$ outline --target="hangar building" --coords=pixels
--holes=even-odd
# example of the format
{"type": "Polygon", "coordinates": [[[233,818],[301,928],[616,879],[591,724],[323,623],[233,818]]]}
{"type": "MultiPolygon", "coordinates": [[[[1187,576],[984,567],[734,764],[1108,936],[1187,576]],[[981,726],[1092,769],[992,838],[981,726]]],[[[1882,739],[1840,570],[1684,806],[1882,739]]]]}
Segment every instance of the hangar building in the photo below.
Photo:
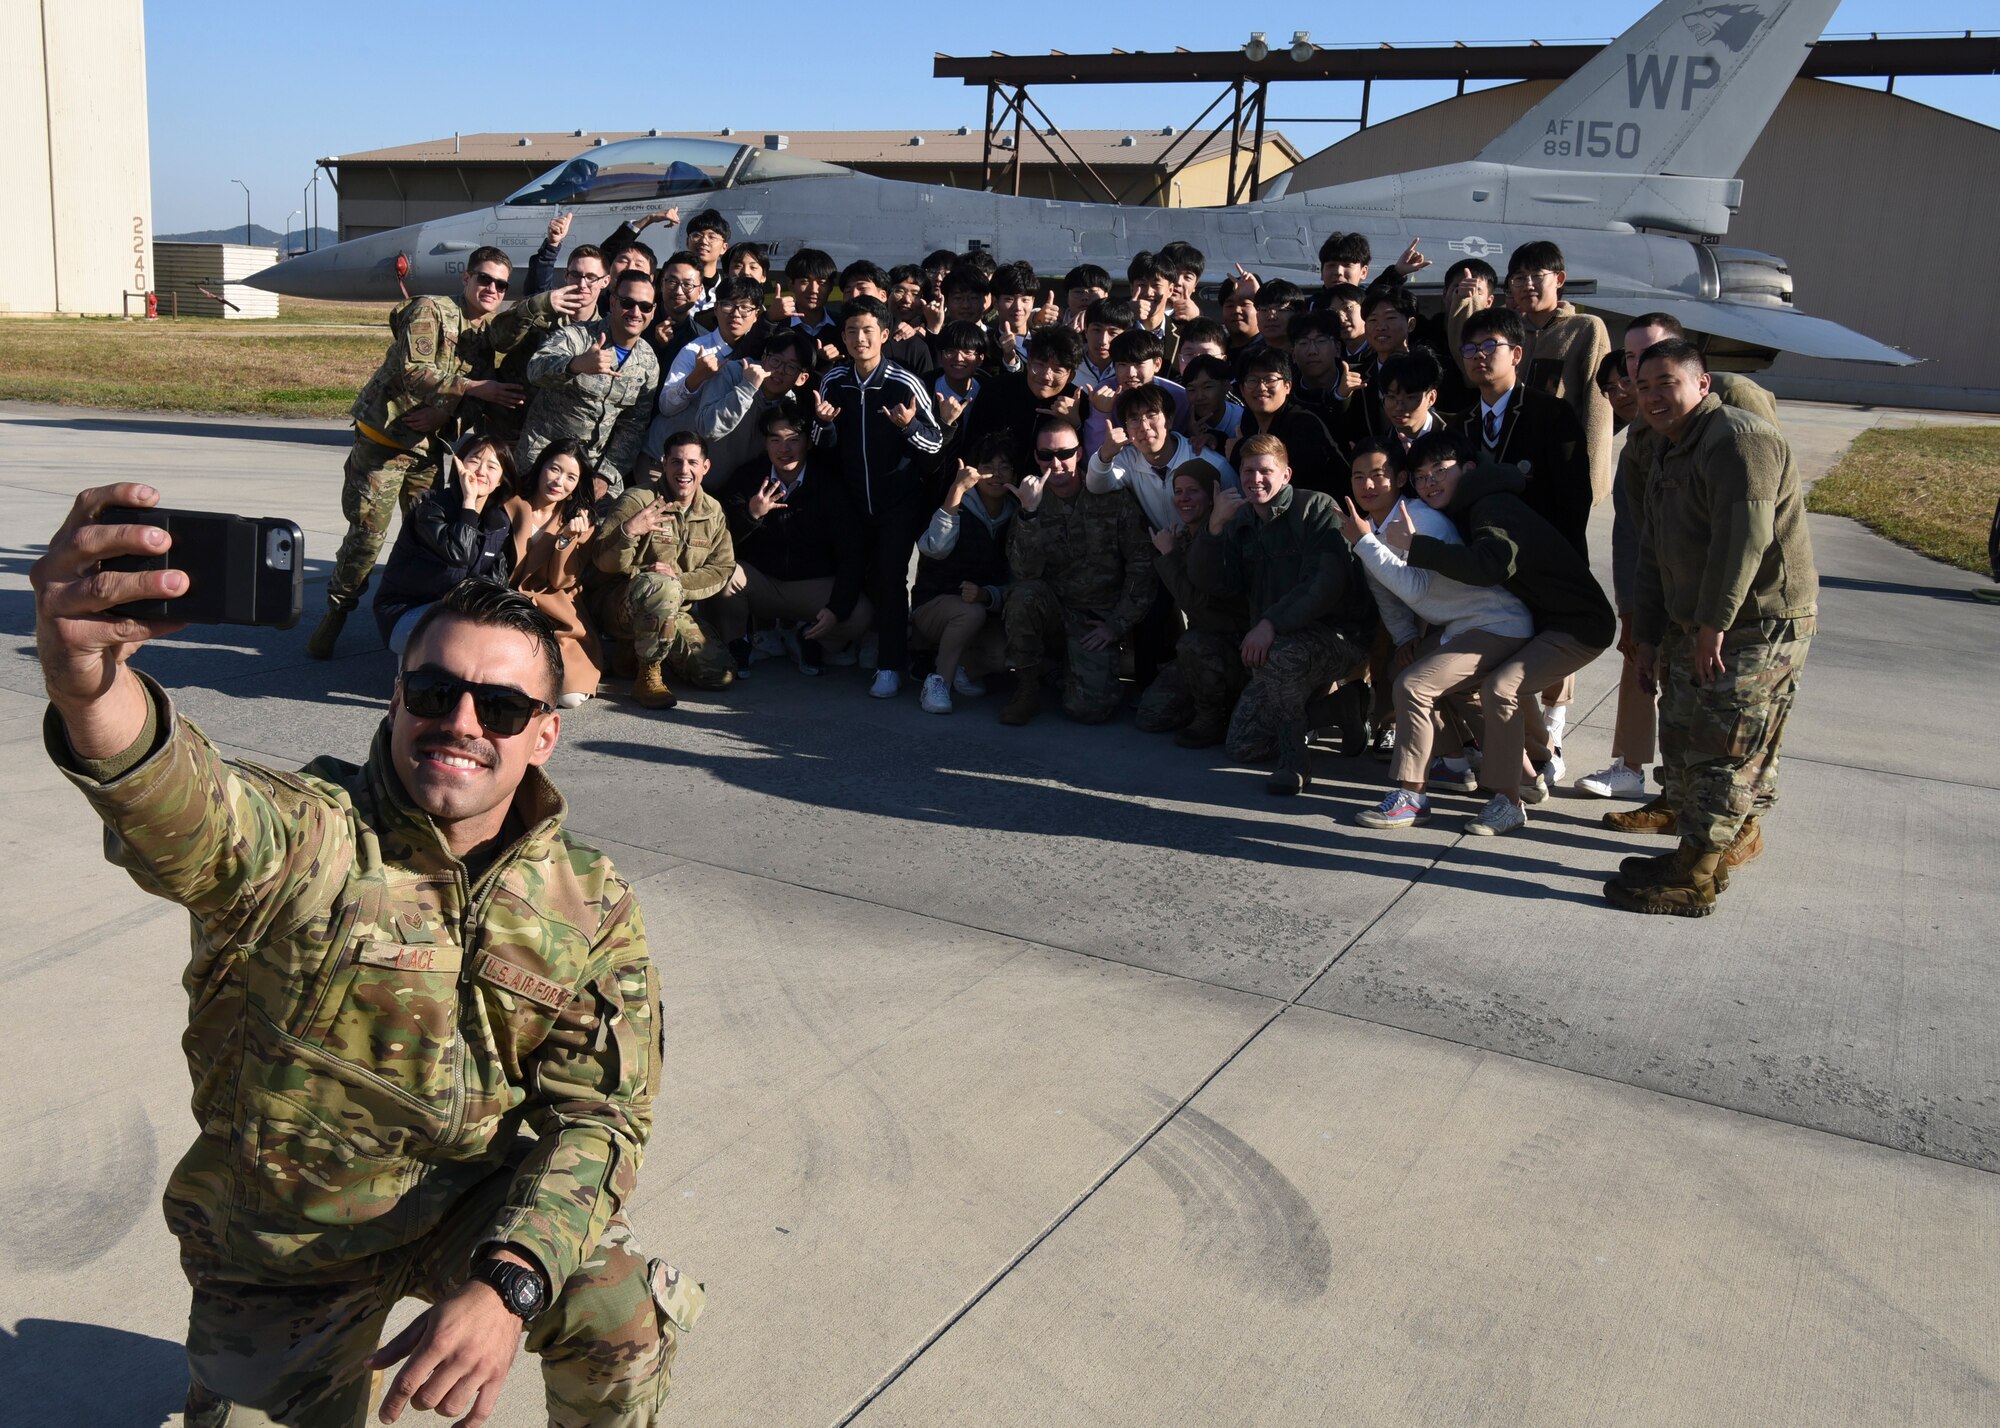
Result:
{"type": "MultiPolygon", "coordinates": [[[[1791,269],[1797,306],[1927,359],[1901,369],[1784,357],[1758,379],[1786,397],[2000,412],[2000,351],[1990,338],[2000,320],[2000,287],[1982,280],[1989,235],[2000,230],[2000,188],[1979,176],[2000,173],[2000,131],[1882,91],[1804,77],[1795,81],[1740,170],[1745,198],[1723,243],[1780,255],[1791,269]]],[[[1532,81],[1475,91],[1372,126],[1302,161],[1290,174],[1291,192],[1469,159],[1556,86],[1553,81],[1532,81]]]]}
{"type": "Polygon", "coordinates": [[[7,195],[6,221],[0,224],[0,314],[119,314],[131,293],[143,297],[151,282],[152,223],[142,0],[10,0],[0,6],[0,55],[5,57],[6,83],[0,85],[0,190],[7,195]]]}

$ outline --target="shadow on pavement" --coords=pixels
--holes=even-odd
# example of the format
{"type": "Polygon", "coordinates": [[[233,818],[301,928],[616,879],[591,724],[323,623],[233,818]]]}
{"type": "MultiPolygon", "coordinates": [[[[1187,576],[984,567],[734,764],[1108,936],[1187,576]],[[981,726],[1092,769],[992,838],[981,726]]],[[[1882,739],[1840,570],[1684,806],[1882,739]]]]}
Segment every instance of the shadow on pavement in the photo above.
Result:
{"type": "Polygon", "coordinates": [[[320,428],[279,420],[270,423],[178,420],[168,417],[8,417],[8,425],[19,427],[42,427],[120,435],[153,435],[276,442],[337,447],[349,447],[355,440],[351,430],[320,428]]]}
{"type": "Polygon", "coordinates": [[[188,1381],[186,1354],[182,1344],[125,1330],[84,1323],[30,1318],[21,1320],[11,1334],[0,1328],[0,1400],[6,1404],[4,1420],[22,1425],[119,1424],[148,1428],[178,1417],[184,1405],[188,1381]]]}
{"type": "Polygon", "coordinates": [[[1961,601],[1972,598],[1973,592],[1960,587],[1939,585],[1929,586],[1854,578],[1821,573],[1819,581],[1822,588],[1854,591],[1868,593],[1906,595],[1961,601]]]}

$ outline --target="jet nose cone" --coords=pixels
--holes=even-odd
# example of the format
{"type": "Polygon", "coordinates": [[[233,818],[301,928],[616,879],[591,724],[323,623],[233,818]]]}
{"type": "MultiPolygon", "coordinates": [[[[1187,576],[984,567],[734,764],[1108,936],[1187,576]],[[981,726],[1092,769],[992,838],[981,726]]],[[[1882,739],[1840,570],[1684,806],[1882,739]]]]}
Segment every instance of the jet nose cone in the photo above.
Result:
{"type": "Polygon", "coordinates": [[[275,264],[243,280],[250,286],[292,297],[335,300],[396,299],[402,296],[395,259],[404,252],[403,232],[363,237],[301,255],[275,264]]]}

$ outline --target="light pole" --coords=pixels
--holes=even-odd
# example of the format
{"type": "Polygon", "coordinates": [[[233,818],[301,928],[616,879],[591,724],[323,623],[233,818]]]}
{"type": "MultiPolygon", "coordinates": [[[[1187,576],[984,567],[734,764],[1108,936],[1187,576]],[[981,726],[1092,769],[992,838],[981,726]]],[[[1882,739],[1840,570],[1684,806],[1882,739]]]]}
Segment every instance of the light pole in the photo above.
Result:
{"type": "Polygon", "coordinates": [[[248,186],[241,179],[232,179],[231,181],[242,187],[246,197],[246,219],[245,242],[246,246],[252,244],[251,203],[251,195],[248,186]]]}
{"type": "Polygon", "coordinates": [[[291,233],[291,218],[296,216],[303,217],[303,210],[295,210],[287,216],[287,228],[285,232],[284,247],[280,254],[281,259],[290,256],[289,240],[291,233]]]}

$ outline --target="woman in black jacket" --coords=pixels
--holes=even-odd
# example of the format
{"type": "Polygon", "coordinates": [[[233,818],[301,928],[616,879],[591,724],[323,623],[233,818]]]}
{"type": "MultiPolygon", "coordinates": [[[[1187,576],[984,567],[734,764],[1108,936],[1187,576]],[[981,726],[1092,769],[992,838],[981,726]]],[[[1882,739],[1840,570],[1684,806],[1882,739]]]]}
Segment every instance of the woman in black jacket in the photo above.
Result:
{"type": "Polygon", "coordinates": [[[504,506],[515,471],[511,451],[494,436],[474,435],[462,439],[438,484],[412,509],[402,525],[372,606],[379,632],[390,651],[399,656],[422,611],[466,578],[484,578],[505,584],[511,567],[511,528],[504,506]]]}

